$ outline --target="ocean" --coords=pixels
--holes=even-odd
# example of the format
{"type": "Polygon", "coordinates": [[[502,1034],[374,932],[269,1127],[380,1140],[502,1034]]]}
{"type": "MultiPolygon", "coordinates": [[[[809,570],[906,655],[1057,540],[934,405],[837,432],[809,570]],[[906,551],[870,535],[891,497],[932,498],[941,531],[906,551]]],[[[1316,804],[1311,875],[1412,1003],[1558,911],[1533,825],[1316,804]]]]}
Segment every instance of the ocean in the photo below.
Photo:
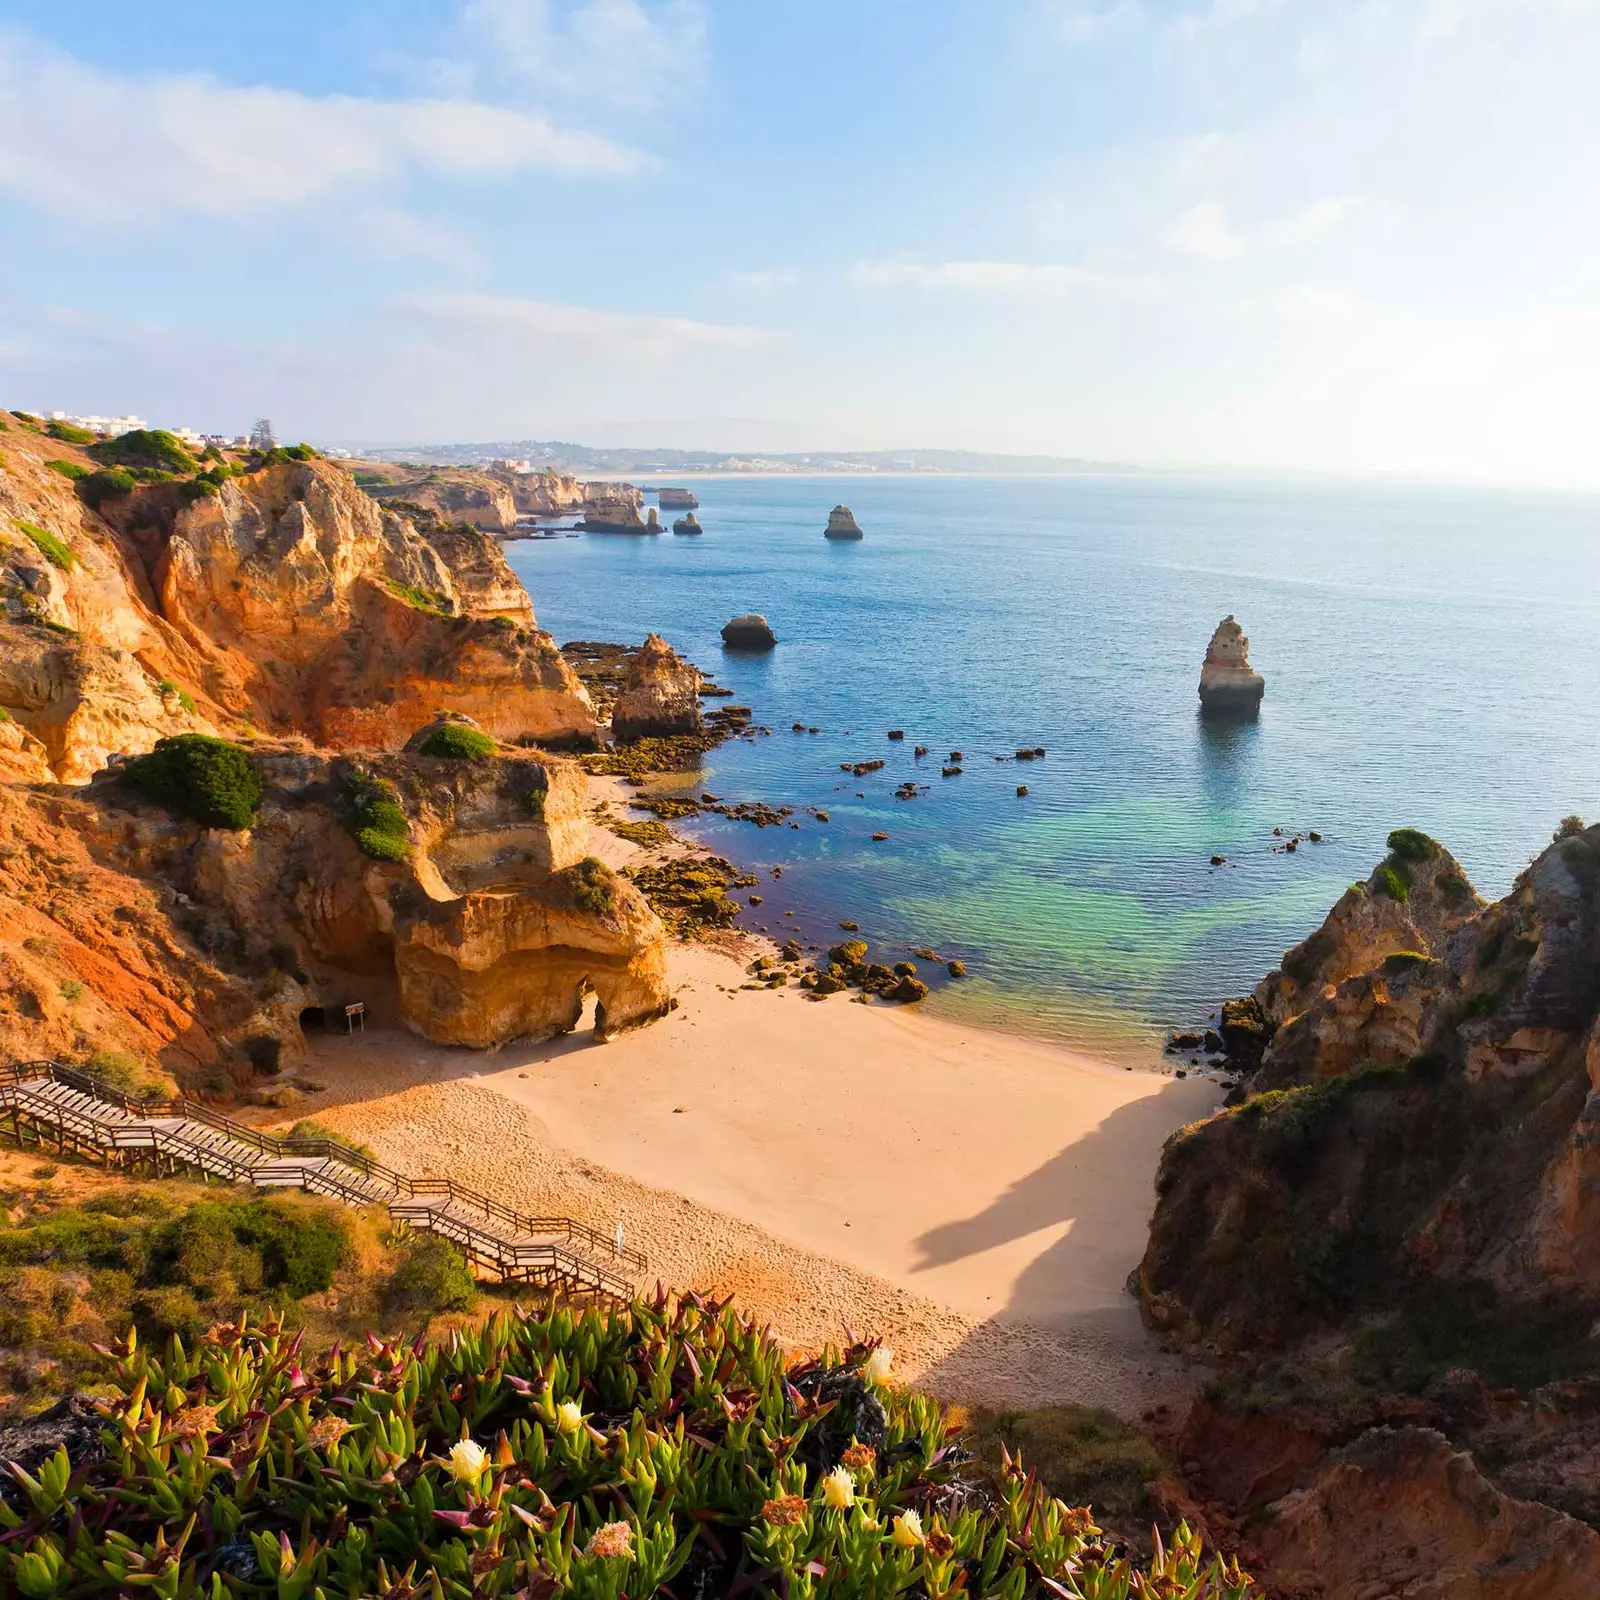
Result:
{"type": "Polygon", "coordinates": [[[731,477],[696,481],[702,538],[599,536],[507,543],[505,551],[554,638],[638,642],[653,628],[735,694],[773,734],[718,748],[689,789],[797,807],[798,831],[702,817],[680,828],[751,870],[784,869],[742,921],[826,945],[846,919],[892,961],[921,946],[966,962],[970,977],[936,987],[932,1009],[1133,1059],[1251,985],[1381,858],[1391,828],[1421,827],[1451,849],[1484,895],[1500,896],[1566,813],[1600,814],[1600,496],[1477,489],[1173,477],[949,478],[731,477]],[[1231,612],[1242,622],[1268,689],[1256,722],[1217,725],[1197,716],[1196,681],[1210,633],[1231,612]],[[745,610],[765,613],[781,641],[766,657],[724,652],[719,628],[745,610]],[[824,541],[827,513],[849,503],[867,534],[860,544],[824,541]],[[861,779],[840,771],[841,763],[883,759],[885,768],[861,779]],[[1037,745],[1048,753],[1030,764],[993,758],[1037,745]],[[1284,853],[1283,839],[1316,830],[1323,841],[1284,853]],[[929,786],[914,800],[893,797],[906,778],[929,786]],[[942,779],[943,759],[959,749],[963,774],[942,779]]]}

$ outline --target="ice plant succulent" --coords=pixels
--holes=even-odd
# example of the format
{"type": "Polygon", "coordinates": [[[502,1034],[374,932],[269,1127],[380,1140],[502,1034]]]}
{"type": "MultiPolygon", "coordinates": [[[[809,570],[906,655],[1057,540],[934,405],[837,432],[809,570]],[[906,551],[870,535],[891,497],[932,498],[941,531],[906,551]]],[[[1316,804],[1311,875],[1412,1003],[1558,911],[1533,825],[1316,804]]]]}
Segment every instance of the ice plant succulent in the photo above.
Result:
{"type": "Polygon", "coordinates": [[[867,1359],[862,1370],[867,1381],[876,1385],[881,1385],[887,1382],[890,1376],[893,1362],[893,1351],[880,1345],[873,1350],[867,1359]]]}
{"type": "Polygon", "coordinates": [[[64,1448],[0,1497],[0,1594],[30,1600],[92,1600],[141,1592],[154,1600],[612,1600],[691,1595],[789,1595],[792,1600],[1060,1600],[1248,1600],[1250,1580],[1183,1527],[1144,1564],[1097,1541],[1090,1513],[1054,1501],[1016,1459],[990,1474],[953,1448],[948,1417],[930,1398],[870,1380],[867,1345],[798,1360],[729,1306],[662,1294],[622,1310],[517,1309],[435,1344],[380,1339],[312,1355],[275,1323],[217,1328],[190,1348],[174,1338],[162,1353],[127,1341],[115,1352],[114,1396],[103,1403],[103,1448],[73,1465],[64,1448]]]}

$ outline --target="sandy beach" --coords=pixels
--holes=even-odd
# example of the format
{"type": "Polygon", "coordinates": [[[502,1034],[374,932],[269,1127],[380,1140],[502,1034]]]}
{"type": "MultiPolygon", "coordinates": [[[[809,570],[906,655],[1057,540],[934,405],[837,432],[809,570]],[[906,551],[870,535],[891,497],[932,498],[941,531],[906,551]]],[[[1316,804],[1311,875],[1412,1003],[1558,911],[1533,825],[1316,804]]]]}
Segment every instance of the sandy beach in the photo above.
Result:
{"type": "MultiPolygon", "coordinates": [[[[562,1210],[609,1230],[619,1222],[666,1284],[729,1293],[799,1346],[840,1338],[845,1328],[881,1334],[896,1350],[899,1370],[949,1398],[1021,1405],[1074,1400],[1132,1412],[1187,1391],[1188,1375],[1145,1335],[1124,1281],[1142,1253],[1159,1148],[1171,1131],[1217,1107],[1215,1084],[1117,1067],[1061,1048],[888,1005],[807,999],[800,990],[742,990],[753,941],[741,950],[676,944],[669,959],[678,1008],[663,1022],[597,1046],[589,1028],[541,1045],[514,1045],[488,1056],[434,1046],[401,1031],[319,1041],[313,1075],[330,1086],[313,1110],[408,1171],[453,1174],[533,1210],[562,1210]]],[[[595,847],[619,865],[637,849],[597,828],[595,847]]]]}

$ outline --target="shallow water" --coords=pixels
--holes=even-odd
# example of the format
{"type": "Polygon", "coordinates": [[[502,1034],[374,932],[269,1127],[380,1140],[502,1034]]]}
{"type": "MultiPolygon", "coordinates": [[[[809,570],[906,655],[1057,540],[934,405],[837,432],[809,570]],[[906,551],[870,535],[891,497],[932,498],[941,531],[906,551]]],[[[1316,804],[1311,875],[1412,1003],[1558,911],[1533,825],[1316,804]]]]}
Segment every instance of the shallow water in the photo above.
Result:
{"type": "Polygon", "coordinates": [[[786,869],[747,920],[826,939],[846,917],[888,952],[926,945],[966,960],[973,977],[941,989],[931,1003],[947,1012],[1113,1051],[1134,1050],[1252,984],[1381,854],[1390,828],[1417,825],[1449,845],[1483,893],[1499,896],[1565,813],[1600,813],[1600,496],[1159,478],[1005,479],[730,478],[697,482],[703,538],[586,536],[506,545],[554,637],[637,641],[653,627],[729,688],[774,735],[712,752],[703,785],[722,797],[826,808],[832,821],[774,830],[704,817],[692,831],[737,862],[786,869]],[[1230,611],[1244,624],[1268,689],[1258,722],[1216,727],[1198,719],[1195,680],[1210,631],[1230,611]],[[720,625],[746,609],[765,612],[782,642],[765,658],[724,653],[720,625]],[[828,510],[850,503],[868,536],[860,544],[823,541],[828,510]],[[1275,854],[1276,829],[1321,831],[1325,843],[1275,854]],[[886,768],[861,780],[840,772],[840,762],[883,758],[886,768]],[[907,776],[931,785],[927,796],[898,803],[892,791],[907,776]],[[1037,744],[1049,754],[1025,765],[992,757],[1037,744]],[[963,750],[963,776],[942,780],[938,758],[963,750]]]}

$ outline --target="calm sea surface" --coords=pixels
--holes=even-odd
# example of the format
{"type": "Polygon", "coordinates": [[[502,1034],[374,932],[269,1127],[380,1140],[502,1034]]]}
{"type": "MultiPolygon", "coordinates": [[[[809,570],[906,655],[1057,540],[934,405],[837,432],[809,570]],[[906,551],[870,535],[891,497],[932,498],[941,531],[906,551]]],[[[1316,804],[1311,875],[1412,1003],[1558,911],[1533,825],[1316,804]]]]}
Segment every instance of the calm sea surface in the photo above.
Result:
{"type": "Polygon", "coordinates": [[[744,865],[785,870],[745,921],[827,942],[846,918],[893,958],[918,945],[966,960],[973,977],[941,988],[929,1003],[951,1014],[1129,1054],[1250,985],[1381,855],[1390,828],[1417,825],[1450,846],[1484,894],[1499,896],[1565,813],[1600,814],[1600,496],[1157,478],[1001,479],[731,478],[696,482],[704,537],[585,537],[505,546],[555,639],[641,640],[652,627],[737,694],[775,734],[713,751],[700,786],[725,797],[826,808],[831,823],[765,830],[712,817],[691,825],[698,838],[744,865]],[[1215,728],[1197,718],[1196,679],[1210,631],[1231,611],[1243,622],[1268,691],[1257,723],[1215,728]],[[724,653],[719,627],[744,610],[765,612],[782,642],[765,658],[724,653]],[[868,537],[857,545],[824,542],[826,514],[839,501],[852,505],[868,537]],[[1326,843],[1275,854],[1278,829],[1321,831],[1326,843]],[[840,762],[883,758],[886,768],[862,780],[840,772],[840,762]],[[896,802],[893,789],[909,776],[931,785],[924,797],[896,802]],[[1037,744],[1049,755],[1027,765],[992,758],[1037,744]],[[964,775],[942,780],[939,757],[962,750],[964,775]]]}

